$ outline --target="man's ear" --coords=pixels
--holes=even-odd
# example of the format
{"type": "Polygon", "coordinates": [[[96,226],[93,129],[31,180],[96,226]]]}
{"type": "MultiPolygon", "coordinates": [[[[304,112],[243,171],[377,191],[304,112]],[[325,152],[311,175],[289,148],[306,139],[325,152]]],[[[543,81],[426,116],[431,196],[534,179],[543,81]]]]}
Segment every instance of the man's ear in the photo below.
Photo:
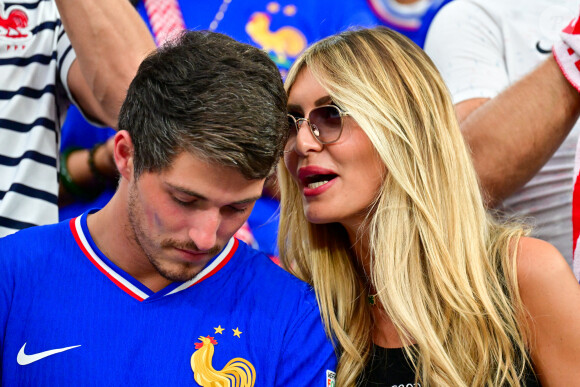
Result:
{"type": "Polygon", "coordinates": [[[122,130],[115,133],[114,146],[114,156],[117,167],[121,176],[127,180],[132,180],[134,170],[133,167],[133,160],[134,148],[130,134],[126,131],[122,130]]]}

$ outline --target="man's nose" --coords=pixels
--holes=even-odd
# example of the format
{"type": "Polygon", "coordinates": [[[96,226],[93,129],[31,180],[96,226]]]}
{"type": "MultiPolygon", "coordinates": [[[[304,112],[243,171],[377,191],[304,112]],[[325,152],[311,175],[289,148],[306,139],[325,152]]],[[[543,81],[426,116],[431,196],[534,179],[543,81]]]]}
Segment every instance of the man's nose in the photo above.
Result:
{"type": "Polygon", "coordinates": [[[219,211],[205,211],[201,214],[196,214],[197,216],[189,230],[189,237],[195,244],[199,250],[206,251],[210,250],[216,245],[217,239],[217,234],[221,221],[219,211]]]}

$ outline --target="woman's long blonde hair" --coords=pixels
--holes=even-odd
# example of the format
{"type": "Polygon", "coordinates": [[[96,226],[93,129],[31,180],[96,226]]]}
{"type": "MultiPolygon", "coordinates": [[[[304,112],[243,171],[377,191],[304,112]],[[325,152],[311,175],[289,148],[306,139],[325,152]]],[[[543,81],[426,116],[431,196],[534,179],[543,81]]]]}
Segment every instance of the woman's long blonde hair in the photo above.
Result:
{"type": "Polygon", "coordinates": [[[282,194],[279,239],[280,256],[284,267],[314,286],[321,309],[323,320],[341,355],[337,371],[337,386],[354,386],[369,357],[372,341],[372,320],[367,298],[369,286],[376,289],[380,303],[394,324],[403,342],[417,342],[415,346],[405,347],[417,370],[418,378],[423,386],[484,386],[517,385],[528,361],[524,337],[528,334],[517,329],[524,312],[517,284],[515,260],[518,240],[525,233],[521,226],[496,223],[486,212],[471,159],[459,129],[448,91],[433,64],[423,52],[406,38],[388,29],[379,27],[341,33],[314,44],[297,60],[287,76],[286,89],[289,93],[297,76],[306,66],[328,92],[334,102],[350,114],[370,139],[387,169],[384,181],[359,232],[359,237],[368,239],[371,253],[370,273],[362,273],[345,230],[340,224],[310,224],[304,216],[301,193],[283,164],[278,168],[282,194]]]}

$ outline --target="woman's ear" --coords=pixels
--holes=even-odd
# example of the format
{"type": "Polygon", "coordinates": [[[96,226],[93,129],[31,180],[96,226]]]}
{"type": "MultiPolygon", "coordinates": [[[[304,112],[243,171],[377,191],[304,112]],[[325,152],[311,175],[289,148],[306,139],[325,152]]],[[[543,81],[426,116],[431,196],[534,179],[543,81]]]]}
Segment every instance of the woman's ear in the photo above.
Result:
{"type": "Polygon", "coordinates": [[[124,179],[130,180],[132,179],[134,170],[133,169],[133,156],[134,148],[130,134],[126,131],[122,130],[116,133],[114,141],[114,159],[120,174],[124,179]]]}

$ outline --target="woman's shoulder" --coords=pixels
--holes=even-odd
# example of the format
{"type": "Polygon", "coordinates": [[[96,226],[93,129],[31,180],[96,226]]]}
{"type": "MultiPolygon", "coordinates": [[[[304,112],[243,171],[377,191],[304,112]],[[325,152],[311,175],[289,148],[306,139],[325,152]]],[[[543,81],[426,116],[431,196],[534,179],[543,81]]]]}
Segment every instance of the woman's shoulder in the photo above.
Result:
{"type": "Polygon", "coordinates": [[[530,352],[536,373],[540,376],[543,385],[574,385],[580,377],[580,368],[577,363],[580,359],[580,336],[577,331],[580,324],[580,286],[568,264],[557,249],[545,241],[527,237],[521,239],[518,247],[517,262],[517,271],[519,291],[526,313],[526,319],[531,335],[528,339],[530,352]]]}
{"type": "Polygon", "coordinates": [[[549,285],[550,282],[561,280],[572,280],[572,283],[578,283],[575,279],[570,267],[560,252],[554,246],[547,242],[542,240],[530,237],[522,237],[519,242],[517,254],[517,273],[520,290],[524,291],[531,287],[534,288],[541,284],[549,285]]]}
{"type": "Polygon", "coordinates": [[[546,303],[550,303],[552,298],[560,300],[578,292],[579,285],[569,265],[561,254],[554,246],[547,242],[539,239],[528,237],[522,237],[519,242],[517,254],[517,280],[522,300],[527,308],[532,314],[536,306],[546,303]]]}

